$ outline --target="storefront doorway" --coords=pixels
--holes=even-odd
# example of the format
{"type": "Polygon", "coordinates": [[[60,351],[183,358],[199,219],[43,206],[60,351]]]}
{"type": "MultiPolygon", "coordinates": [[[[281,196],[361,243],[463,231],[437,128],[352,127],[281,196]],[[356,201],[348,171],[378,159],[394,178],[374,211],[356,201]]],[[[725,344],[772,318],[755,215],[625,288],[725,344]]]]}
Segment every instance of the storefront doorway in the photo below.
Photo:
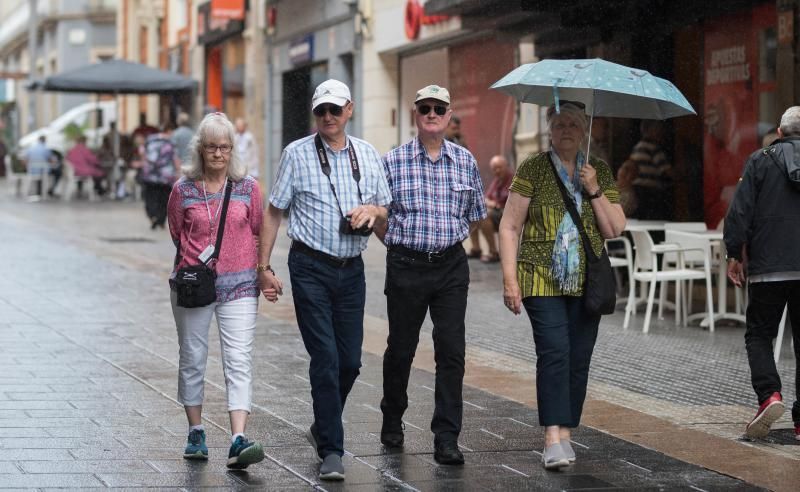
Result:
{"type": "Polygon", "coordinates": [[[311,100],[315,87],[328,78],[328,67],[327,62],[300,68],[284,73],[282,79],[282,99],[283,103],[282,122],[282,148],[293,141],[306,136],[316,131],[311,111],[311,100]]]}

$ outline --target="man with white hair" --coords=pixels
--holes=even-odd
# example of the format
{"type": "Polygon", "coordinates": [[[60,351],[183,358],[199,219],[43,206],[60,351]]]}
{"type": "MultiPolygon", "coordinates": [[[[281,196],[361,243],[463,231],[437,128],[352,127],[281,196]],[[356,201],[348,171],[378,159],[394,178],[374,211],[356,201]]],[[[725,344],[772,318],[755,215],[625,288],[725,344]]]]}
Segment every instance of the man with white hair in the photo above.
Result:
{"type": "MultiPolygon", "coordinates": [[[[751,381],[759,402],[758,412],[746,428],[745,435],[751,438],[767,437],[771,425],[782,416],[785,407],[781,394],[781,381],[774,362],[773,341],[777,335],[784,308],[787,304],[792,327],[796,361],[800,359],[800,256],[797,252],[797,246],[800,242],[800,106],[792,106],[784,113],[777,132],[779,139],[769,146],[754,153],[749,157],[724,222],[724,239],[727,250],[728,277],[736,285],[741,287],[749,276],[749,303],[747,308],[745,340],[751,374],[751,381]]],[[[792,411],[796,439],[800,440],[800,403],[795,400],[792,411]]],[[[800,368],[796,367],[796,394],[800,394],[800,368]]]]}

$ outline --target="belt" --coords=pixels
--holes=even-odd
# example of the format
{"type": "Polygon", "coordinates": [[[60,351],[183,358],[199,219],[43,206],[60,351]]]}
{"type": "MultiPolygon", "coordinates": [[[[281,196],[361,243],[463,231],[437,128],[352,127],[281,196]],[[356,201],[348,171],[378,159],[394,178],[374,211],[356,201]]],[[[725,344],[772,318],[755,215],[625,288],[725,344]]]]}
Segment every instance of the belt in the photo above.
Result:
{"type": "Polygon", "coordinates": [[[393,245],[389,247],[389,251],[395,252],[403,256],[416,260],[423,261],[427,263],[438,263],[443,261],[460,251],[463,252],[463,245],[459,242],[444,249],[444,250],[437,252],[431,252],[419,251],[400,245],[393,245]]]}
{"type": "Polygon", "coordinates": [[[360,258],[360,255],[353,257],[344,258],[331,255],[317,250],[299,241],[294,240],[291,245],[291,250],[324,262],[336,268],[343,268],[353,263],[356,259],[360,258]]]}

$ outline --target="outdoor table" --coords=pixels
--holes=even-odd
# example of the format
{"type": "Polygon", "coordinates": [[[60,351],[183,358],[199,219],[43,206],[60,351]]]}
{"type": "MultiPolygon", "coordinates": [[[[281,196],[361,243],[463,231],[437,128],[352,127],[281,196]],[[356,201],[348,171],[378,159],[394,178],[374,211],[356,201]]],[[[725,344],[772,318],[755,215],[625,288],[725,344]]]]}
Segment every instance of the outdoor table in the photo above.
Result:
{"type": "MultiPolygon", "coordinates": [[[[718,263],[717,277],[717,301],[718,305],[714,317],[715,324],[721,320],[730,320],[745,323],[745,316],[741,314],[727,311],[727,263],[721,259],[718,263]]],[[[673,231],[678,234],[690,236],[707,240],[710,247],[717,247],[721,249],[721,257],[724,257],[724,253],[723,232],[718,230],[708,230],[706,231],[673,231]]],[[[689,320],[701,319],[700,326],[706,328],[709,324],[709,318],[706,313],[699,313],[688,316],[689,320]]]]}
{"type": "Polygon", "coordinates": [[[668,222],[661,220],[648,220],[628,219],[626,223],[625,231],[664,231],[668,222]]]}

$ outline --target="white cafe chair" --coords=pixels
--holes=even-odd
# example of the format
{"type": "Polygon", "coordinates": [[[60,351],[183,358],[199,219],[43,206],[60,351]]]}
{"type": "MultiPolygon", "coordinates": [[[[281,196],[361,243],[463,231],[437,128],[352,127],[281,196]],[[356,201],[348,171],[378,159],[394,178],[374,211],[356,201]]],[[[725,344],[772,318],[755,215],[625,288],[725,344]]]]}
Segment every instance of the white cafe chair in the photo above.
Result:
{"type": "MultiPolygon", "coordinates": [[[[665,233],[665,243],[678,243],[684,248],[693,249],[684,253],[684,260],[687,267],[695,269],[703,267],[704,255],[702,249],[706,240],[701,238],[692,238],[676,235],[673,231],[705,232],[707,228],[705,222],[666,222],[664,227],[665,233]]],[[[684,303],[682,307],[684,313],[689,314],[692,309],[692,295],[686,296],[685,294],[693,291],[694,280],[688,280],[688,290],[682,287],[681,291],[685,296],[680,300],[684,303]]],[[[677,252],[665,253],[663,261],[666,268],[675,268],[677,264],[677,252]]],[[[660,292],[658,317],[663,321],[663,308],[666,303],[667,288],[660,292]]],[[[714,265],[714,257],[712,253],[711,261],[712,273],[714,265]]]]}
{"type": "MultiPolygon", "coordinates": [[[[622,236],[612,239],[606,240],[606,248],[609,253],[614,253],[614,256],[609,255],[609,259],[612,269],[614,269],[617,282],[617,285],[621,285],[620,278],[618,274],[617,269],[623,268],[627,270],[628,280],[628,294],[626,302],[626,306],[635,301],[634,296],[633,265],[633,256],[631,243],[626,236],[622,236]],[[622,256],[618,256],[619,249],[613,250],[608,248],[609,243],[614,243],[621,242],[623,246],[622,252],[622,256]]],[[[627,327],[629,320],[630,313],[626,308],[624,326],[627,327]]],[[[626,299],[618,299],[618,302],[626,299]]]]}
{"type": "Polygon", "coordinates": [[[4,159],[5,175],[6,182],[9,189],[9,193],[18,196],[21,194],[21,185],[25,182],[26,174],[25,172],[15,172],[13,168],[11,155],[6,155],[4,159]]]}
{"type": "MultiPolygon", "coordinates": [[[[780,358],[780,354],[785,328],[788,312],[788,304],[784,309],[781,320],[779,326],[778,334],[776,338],[774,349],[774,360],[777,365],[780,358]]],[[[793,326],[792,329],[800,329],[793,326]]]]}
{"type": "Polygon", "coordinates": [[[40,199],[44,200],[47,196],[50,168],[49,163],[45,162],[38,163],[34,162],[28,162],[27,169],[22,184],[23,196],[28,199],[34,201],[40,199]],[[37,182],[40,183],[40,194],[30,194],[37,182]]]}
{"type": "Polygon", "coordinates": [[[75,175],[73,165],[70,161],[64,160],[63,171],[63,175],[62,179],[64,188],[62,198],[63,200],[68,201],[73,199],[77,196],[78,184],[79,182],[81,188],[87,195],[89,201],[95,201],[97,197],[95,191],[93,178],[89,176],[83,176],[79,177],[75,175]]]}
{"type": "MultiPolygon", "coordinates": [[[[694,279],[705,279],[706,283],[708,313],[710,320],[710,331],[714,332],[713,305],[711,286],[710,255],[709,247],[704,249],[704,259],[703,270],[686,268],[683,257],[687,250],[679,245],[666,243],[655,245],[650,234],[646,231],[630,230],[636,251],[632,279],[646,286],[648,290],[647,304],[643,327],[643,332],[648,333],[655,296],[656,284],[660,283],[663,290],[666,282],[676,282],[676,298],[680,299],[680,281],[694,279]],[[678,263],[676,269],[664,270],[659,270],[657,257],[669,252],[678,253],[678,263]]],[[[626,321],[629,321],[630,314],[635,312],[636,298],[630,298],[626,308],[626,321]]],[[[680,318],[681,302],[675,302],[676,322],[680,318]]],[[[628,328],[626,323],[623,328],[628,328]]]]}

